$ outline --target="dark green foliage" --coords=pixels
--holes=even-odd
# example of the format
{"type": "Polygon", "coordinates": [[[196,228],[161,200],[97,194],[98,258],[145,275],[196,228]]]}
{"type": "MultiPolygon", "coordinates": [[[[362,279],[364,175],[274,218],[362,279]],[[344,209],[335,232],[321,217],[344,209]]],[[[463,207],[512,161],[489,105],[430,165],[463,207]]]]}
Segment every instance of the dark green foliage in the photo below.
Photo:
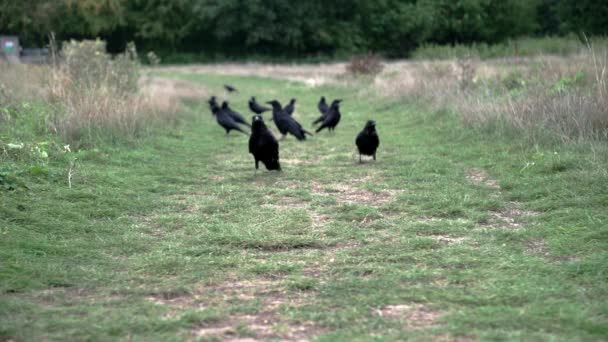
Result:
{"type": "Polygon", "coordinates": [[[498,43],[518,36],[568,34],[604,35],[608,33],[608,5],[605,1],[545,0],[377,0],[297,1],[273,0],[178,0],[169,2],[157,0],[96,0],[24,1],[0,0],[0,32],[19,35],[26,46],[43,45],[49,32],[54,31],[59,39],[100,37],[108,42],[108,49],[113,52],[122,51],[128,41],[134,41],[145,50],[155,50],[165,59],[176,53],[185,54],[200,60],[235,58],[250,56],[285,58],[325,56],[339,57],[355,53],[377,52],[390,57],[404,57],[423,43],[449,44],[498,43]]]}

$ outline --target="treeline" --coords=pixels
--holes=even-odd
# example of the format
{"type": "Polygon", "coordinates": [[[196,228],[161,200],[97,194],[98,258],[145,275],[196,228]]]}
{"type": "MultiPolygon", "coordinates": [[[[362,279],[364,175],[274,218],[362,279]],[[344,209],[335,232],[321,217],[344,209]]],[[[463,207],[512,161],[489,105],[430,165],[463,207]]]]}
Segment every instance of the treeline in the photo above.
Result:
{"type": "Polygon", "coordinates": [[[141,50],[153,50],[162,56],[174,53],[189,53],[210,57],[239,57],[253,55],[283,58],[311,56],[333,56],[372,51],[391,57],[404,57],[422,43],[451,44],[466,44],[476,42],[495,43],[519,36],[578,34],[595,35],[608,35],[608,1],[590,0],[310,0],[302,1],[280,0],[0,0],[0,34],[17,34],[26,46],[44,46],[49,32],[54,32],[59,40],[99,37],[107,41],[110,52],[123,50],[127,42],[134,41],[141,50]]]}

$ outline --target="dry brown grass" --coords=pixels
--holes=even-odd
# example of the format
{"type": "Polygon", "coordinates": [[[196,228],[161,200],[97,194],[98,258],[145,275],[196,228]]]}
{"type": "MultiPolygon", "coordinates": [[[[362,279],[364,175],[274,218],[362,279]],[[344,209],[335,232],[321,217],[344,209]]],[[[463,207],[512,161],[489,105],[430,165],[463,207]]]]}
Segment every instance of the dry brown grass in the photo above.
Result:
{"type": "Polygon", "coordinates": [[[9,105],[14,105],[23,99],[30,99],[44,97],[44,92],[41,86],[47,79],[48,69],[42,66],[33,65],[13,64],[5,62],[0,59],[0,104],[9,105]]]}
{"type": "Polygon", "coordinates": [[[171,80],[148,76],[141,76],[141,70],[134,46],[130,46],[125,53],[113,57],[105,52],[105,43],[99,40],[65,43],[60,53],[55,54],[53,65],[0,64],[0,104],[5,105],[17,104],[29,101],[41,101],[46,104],[47,111],[40,119],[49,130],[62,136],[65,141],[76,144],[89,143],[102,136],[117,138],[128,138],[137,136],[153,123],[162,120],[172,120],[176,118],[181,101],[185,99],[200,99],[207,96],[207,92],[204,88],[185,81],[171,80]]]}
{"type": "Polygon", "coordinates": [[[515,58],[485,61],[466,59],[443,61],[420,61],[391,63],[375,81],[375,87],[380,93],[392,96],[426,99],[436,107],[454,109],[465,124],[472,125],[502,122],[535,138],[548,132],[565,142],[608,138],[608,89],[607,82],[608,50],[597,51],[591,48],[583,53],[568,57],[547,56],[531,58],[515,58]]]}

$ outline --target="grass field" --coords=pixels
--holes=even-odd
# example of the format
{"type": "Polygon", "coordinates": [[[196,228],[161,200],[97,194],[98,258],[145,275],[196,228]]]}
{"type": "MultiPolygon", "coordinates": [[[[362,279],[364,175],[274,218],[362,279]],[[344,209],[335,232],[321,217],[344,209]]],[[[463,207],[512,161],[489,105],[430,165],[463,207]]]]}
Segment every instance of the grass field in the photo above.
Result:
{"type": "Polygon", "coordinates": [[[358,340],[599,340],[608,340],[608,149],[605,143],[531,146],[517,136],[463,128],[456,114],[445,111],[432,111],[411,101],[380,97],[365,86],[330,84],[313,88],[304,83],[254,77],[172,72],[162,75],[194,82],[221,96],[223,83],[233,84],[241,91],[229,97],[234,107],[245,114],[248,96],[285,101],[297,97],[296,117],[308,128],[316,115],[318,97],[343,98],[342,121],[333,136],[325,131],[301,143],[290,136],[279,145],[283,172],[254,171],[253,159],[248,153],[246,136],[234,133],[226,137],[210,114],[204,100],[188,105],[190,119],[146,138],[138,144],[124,146],[108,145],[49,158],[48,171],[29,177],[28,188],[0,192],[0,340],[289,340],[349,341],[358,340]],[[381,141],[377,162],[358,163],[353,139],[368,118],[376,119],[381,141]],[[76,157],[72,188],[68,188],[66,162],[76,157]]]}

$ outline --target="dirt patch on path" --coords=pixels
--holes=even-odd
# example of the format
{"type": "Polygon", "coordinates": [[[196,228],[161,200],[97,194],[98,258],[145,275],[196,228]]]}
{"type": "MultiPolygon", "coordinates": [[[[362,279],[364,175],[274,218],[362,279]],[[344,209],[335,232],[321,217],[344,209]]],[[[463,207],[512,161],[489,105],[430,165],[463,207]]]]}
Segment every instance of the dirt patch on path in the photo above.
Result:
{"type": "Polygon", "coordinates": [[[170,307],[169,316],[177,316],[180,311],[194,309],[217,308],[221,310],[223,304],[238,301],[245,303],[256,303],[260,309],[243,312],[228,312],[222,319],[203,322],[195,326],[191,332],[194,337],[214,339],[225,341],[266,341],[276,339],[283,341],[306,341],[315,336],[321,334],[324,330],[316,325],[311,321],[292,321],[281,316],[280,312],[283,308],[300,306],[311,301],[311,294],[307,292],[287,292],[283,286],[283,279],[269,279],[262,278],[247,280],[229,280],[216,285],[210,285],[202,286],[192,293],[178,293],[172,294],[160,293],[151,295],[148,300],[158,305],[164,305],[170,307]]]}
{"type": "MultiPolygon", "coordinates": [[[[481,224],[485,227],[497,228],[516,229],[521,228],[521,222],[527,217],[535,215],[536,213],[532,211],[521,209],[521,203],[513,201],[508,201],[503,209],[489,212],[489,219],[481,224]]],[[[486,186],[496,190],[495,196],[501,196],[501,188],[497,179],[493,178],[484,170],[476,168],[473,168],[466,171],[466,177],[472,184],[486,186]]]]}
{"type": "Polygon", "coordinates": [[[466,175],[468,180],[477,185],[485,185],[492,188],[497,189],[501,189],[496,179],[490,177],[486,171],[481,169],[474,168],[468,170],[466,175]]]}
{"type": "Polygon", "coordinates": [[[356,204],[374,207],[379,207],[393,200],[396,195],[402,191],[398,190],[385,190],[378,192],[373,192],[363,189],[357,187],[353,184],[349,183],[336,183],[326,184],[315,182],[313,182],[311,186],[311,191],[315,194],[325,196],[334,196],[339,203],[346,204],[356,204]]]}
{"type": "Polygon", "coordinates": [[[376,314],[382,317],[397,319],[403,322],[404,326],[409,329],[421,329],[430,327],[434,325],[438,319],[442,316],[441,312],[430,309],[429,307],[422,304],[401,304],[397,305],[389,305],[376,310],[376,314]]]}

